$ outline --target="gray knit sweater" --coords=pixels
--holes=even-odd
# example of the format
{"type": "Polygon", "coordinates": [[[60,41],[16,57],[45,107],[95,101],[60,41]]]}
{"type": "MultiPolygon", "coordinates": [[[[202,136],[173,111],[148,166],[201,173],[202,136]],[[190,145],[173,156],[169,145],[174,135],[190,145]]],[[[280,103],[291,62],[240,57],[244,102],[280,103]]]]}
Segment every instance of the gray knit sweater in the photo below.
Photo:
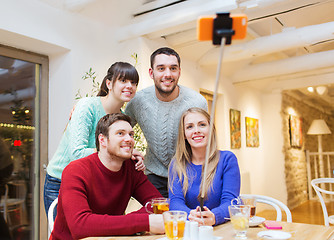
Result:
{"type": "Polygon", "coordinates": [[[175,149],[177,140],[179,121],[181,116],[184,111],[192,107],[199,107],[207,110],[207,103],[204,97],[195,91],[180,85],[180,89],[179,96],[175,99],[173,101],[167,102],[160,101],[156,96],[155,91],[155,87],[151,86],[138,92],[135,96],[127,105],[125,112],[128,115],[134,120],[134,124],[138,123],[142,130],[146,139],[148,146],[145,158],[146,174],[152,173],[164,177],[168,177],[168,166],[175,153],[175,149]]]}

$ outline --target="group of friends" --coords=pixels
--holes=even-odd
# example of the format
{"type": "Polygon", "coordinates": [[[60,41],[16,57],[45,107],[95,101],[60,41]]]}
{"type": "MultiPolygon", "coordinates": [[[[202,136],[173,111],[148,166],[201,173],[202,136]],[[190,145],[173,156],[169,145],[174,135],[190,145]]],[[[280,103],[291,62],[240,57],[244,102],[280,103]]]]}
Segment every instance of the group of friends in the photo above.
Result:
{"type": "Polygon", "coordinates": [[[44,189],[44,204],[47,213],[54,199],[58,198],[57,214],[50,239],[55,240],[78,239],[92,236],[131,235],[142,232],[150,232],[154,234],[165,233],[162,214],[149,214],[144,207],[128,214],[124,214],[131,196],[144,206],[153,198],[164,197],[170,199],[170,210],[181,210],[187,212],[189,220],[212,226],[224,223],[229,216],[228,209],[232,199],[239,196],[240,188],[240,173],[237,159],[231,151],[221,151],[217,149],[216,132],[214,126],[210,136],[210,115],[207,112],[207,103],[204,97],[195,91],[178,84],[181,71],[179,54],[170,48],[162,47],[153,52],[150,59],[151,63],[149,73],[154,82],[154,86],[149,87],[136,93],[139,76],[134,66],[125,62],[116,62],[109,69],[102,83],[97,97],[89,97],[81,99],[77,103],[58,147],[47,168],[44,189]],[[133,127],[137,122],[140,126],[147,141],[147,147],[144,165],[144,158],[140,152],[134,148],[134,132],[133,127]],[[209,136],[211,137],[210,151],[208,160],[205,187],[201,188],[205,158],[209,136]],[[204,194],[204,209],[201,219],[199,198],[204,194]],[[126,101],[128,103],[123,114],[121,108],[126,101]],[[203,194],[199,189],[208,189],[203,194]]]}

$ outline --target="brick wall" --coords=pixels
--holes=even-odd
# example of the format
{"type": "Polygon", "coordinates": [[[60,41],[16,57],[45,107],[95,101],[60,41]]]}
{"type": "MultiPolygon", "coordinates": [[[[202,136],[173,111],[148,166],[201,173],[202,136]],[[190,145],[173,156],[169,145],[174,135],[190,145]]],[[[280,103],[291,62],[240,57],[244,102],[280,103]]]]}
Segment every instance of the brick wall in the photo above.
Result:
{"type": "Polygon", "coordinates": [[[306,163],[305,150],[309,150],[311,152],[317,152],[318,148],[317,135],[308,135],[306,134],[313,120],[321,118],[325,120],[331,130],[332,135],[322,135],[323,145],[323,151],[334,151],[334,116],[325,113],[314,107],[308,105],[301,101],[291,96],[286,92],[282,92],[282,108],[281,112],[282,120],[284,141],[283,150],[285,158],[285,176],[287,189],[288,193],[287,194],[288,198],[287,203],[289,208],[292,209],[298,206],[302,203],[308,200],[307,172],[306,167],[306,163]],[[301,148],[291,147],[290,143],[289,122],[289,110],[290,108],[296,111],[294,115],[300,117],[302,120],[302,130],[303,142],[301,148]]]}

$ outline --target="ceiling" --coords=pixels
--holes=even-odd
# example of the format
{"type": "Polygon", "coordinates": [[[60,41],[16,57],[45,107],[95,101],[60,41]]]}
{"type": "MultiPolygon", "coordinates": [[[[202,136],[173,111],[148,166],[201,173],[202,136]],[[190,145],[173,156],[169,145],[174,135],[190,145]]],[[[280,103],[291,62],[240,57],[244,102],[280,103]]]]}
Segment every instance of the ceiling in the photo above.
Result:
{"type": "Polygon", "coordinates": [[[247,37],[243,40],[233,41],[232,45],[225,47],[223,60],[225,75],[229,76],[235,85],[246,85],[266,91],[289,90],[288,92],[308,102],[315,102],[325,111],[334,115],[334,0],[191,0],[129,0],[120,2],[116,0],[39,0],[45,3],[69,12],[87,17],[111,26],[117,24],[122,26],[115,35],[121,41],[137,37],[146,37],[154,40],[163,38],[185,58],[191,59],[204,67],[216,67],[219,55],[219,47],[214,45],[210,42],[198,42],[197,37],[197,19],[201,16],[223,11],[246,14],[248,18],[247,37]],[[311,93],[305,89],[309,86],[326,86],[325,92],[321,95],[316,92],[311,93]],[[121,17],[117,14],[117,19],[113,18],[113,12],[122,12],[121,17]]]}

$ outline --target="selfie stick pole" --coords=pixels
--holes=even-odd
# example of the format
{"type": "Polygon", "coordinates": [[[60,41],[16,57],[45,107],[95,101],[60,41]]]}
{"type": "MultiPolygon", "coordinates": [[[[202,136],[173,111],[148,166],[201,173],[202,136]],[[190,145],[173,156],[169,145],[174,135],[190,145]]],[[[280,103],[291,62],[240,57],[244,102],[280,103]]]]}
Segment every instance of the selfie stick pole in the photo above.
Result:
{"type": "Polygon", "coordinates": [[[215,116],[215,112],[217,97],[217,93],[221,71],[222,60],[223,58],[224,46],[231,44],[232,36],[236,33],[232,28],[232,20],[229,13],[217,13],[217,17],[213,21],[213,30],[212,41],[214,45],[220,45],[220,52],[216,75],[216,79],[214,91],[213,100],[210,119],[209,134],[208,142],[206,148],[205,160],[203,172],[202,177],[201,194],[200,199],[200,208],[202,212],[203,210],[204,200],[205,194],[208,190],[206,188],[207,168],[210,155],[211,142],[211,138],[213,133],[213,129],[215,116]]]}
{"type": "Polygon", "coordinates": [[[226,40],[224,36],[221,41],[220,51],[219,60],[217,68],[215,85],[213,99],[212,107],[211,111],[209,131],[209,136],[207,145],[206,150],[204,167],[204,171],[202,175],[203,178],[202,183],[201,190],[202,188],[202,193],[200,199],[200,207],[203,212],[204,208],[203,210],[204,201],[204,196],[207,189],[205,189],[205,185],[207,174],[207,169],[209,154],[210,156],[211,137],[213,133],[213,128],[215,116],[215,110],[217,98],[217,93],[221,71],[222,60],[223,58],[223,53],[226,40]]]}

